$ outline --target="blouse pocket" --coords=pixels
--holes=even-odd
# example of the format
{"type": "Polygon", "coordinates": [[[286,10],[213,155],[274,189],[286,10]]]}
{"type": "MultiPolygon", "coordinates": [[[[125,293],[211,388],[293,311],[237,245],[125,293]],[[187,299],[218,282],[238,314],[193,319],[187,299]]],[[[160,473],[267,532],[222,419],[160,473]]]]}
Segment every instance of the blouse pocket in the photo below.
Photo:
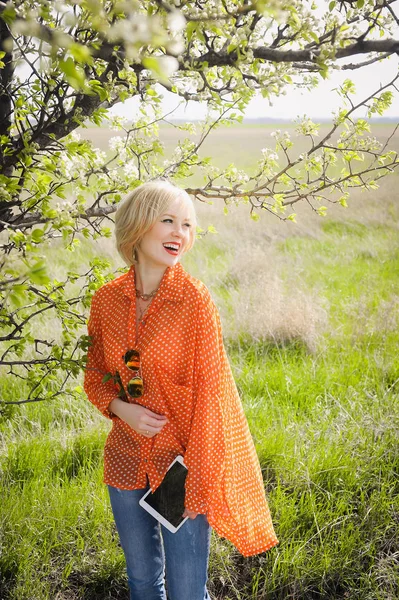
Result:
{"type": "Polygon", "coordinates": [[[167,415],[170,421],[172,426],[176,431],[184,447],[186,446],[190,431],[194,408],[194,403],[193,399],[194,395],[191,387],[176,384],[158,367],[158,378],[168,413],[167,415]]]}

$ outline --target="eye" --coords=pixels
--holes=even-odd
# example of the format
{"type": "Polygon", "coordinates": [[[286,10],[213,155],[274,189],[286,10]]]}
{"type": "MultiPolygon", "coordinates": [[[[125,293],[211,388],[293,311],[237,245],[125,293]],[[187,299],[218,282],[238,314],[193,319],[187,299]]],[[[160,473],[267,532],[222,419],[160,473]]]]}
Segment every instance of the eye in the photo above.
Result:
{"type": "Polygon", "coordinates": [[[191,224],[190,223],[185,223],[184,226],[188,227],[186,228],[191,228],[191,224]]]}
{"type": "Polygon", "coordinates": [[[170,218],[166,218],[161,221],[164,223],[171,223],[174,221],[170,218]]]}

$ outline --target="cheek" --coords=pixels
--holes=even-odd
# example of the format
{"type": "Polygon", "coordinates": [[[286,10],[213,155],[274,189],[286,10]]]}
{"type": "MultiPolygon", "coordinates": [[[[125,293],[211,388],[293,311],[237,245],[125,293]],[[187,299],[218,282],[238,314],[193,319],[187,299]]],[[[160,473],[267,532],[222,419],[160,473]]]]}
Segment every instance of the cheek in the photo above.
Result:
{"type": "Polygon", "coordinates": [[[190,231],[187,231],[186,235],[185,233],[184,244],[185,248],[189,245],[191,240],[191,236],[190,231]]]}

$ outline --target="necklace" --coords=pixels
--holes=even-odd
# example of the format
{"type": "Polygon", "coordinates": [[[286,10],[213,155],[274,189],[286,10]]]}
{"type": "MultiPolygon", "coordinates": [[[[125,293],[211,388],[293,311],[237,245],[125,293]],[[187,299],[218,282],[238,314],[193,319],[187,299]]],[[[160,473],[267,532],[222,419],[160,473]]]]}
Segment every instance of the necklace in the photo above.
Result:
{"type": "Polygon", "coordinates": [[[136,325],[137,325],[144,322],[144,317],[149,307],[149,304],[147,307],[143,308],[139,306],[138,307],[138,315],[136,312],[136,325]]]}
{"type": "Polygon", "coordinates": [[[159,288],[151,292],[146,294],[142,293],[136,288],[135,287],[135,291],[136,297],[141,299],[145,301],[147,301],[153,298],[156,294],[159,288]]]}

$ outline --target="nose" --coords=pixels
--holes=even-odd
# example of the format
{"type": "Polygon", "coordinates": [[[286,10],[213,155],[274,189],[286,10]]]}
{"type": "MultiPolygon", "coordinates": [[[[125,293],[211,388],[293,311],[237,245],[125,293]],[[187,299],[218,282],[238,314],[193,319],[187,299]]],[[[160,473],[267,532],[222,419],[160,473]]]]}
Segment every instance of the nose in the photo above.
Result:
{"type": "Polygon", "coordinates": [[[180,238],[184,237],[184,230],[182,224],[176,223],[173,231],[173,235],[176,237],[180,238]]]}

